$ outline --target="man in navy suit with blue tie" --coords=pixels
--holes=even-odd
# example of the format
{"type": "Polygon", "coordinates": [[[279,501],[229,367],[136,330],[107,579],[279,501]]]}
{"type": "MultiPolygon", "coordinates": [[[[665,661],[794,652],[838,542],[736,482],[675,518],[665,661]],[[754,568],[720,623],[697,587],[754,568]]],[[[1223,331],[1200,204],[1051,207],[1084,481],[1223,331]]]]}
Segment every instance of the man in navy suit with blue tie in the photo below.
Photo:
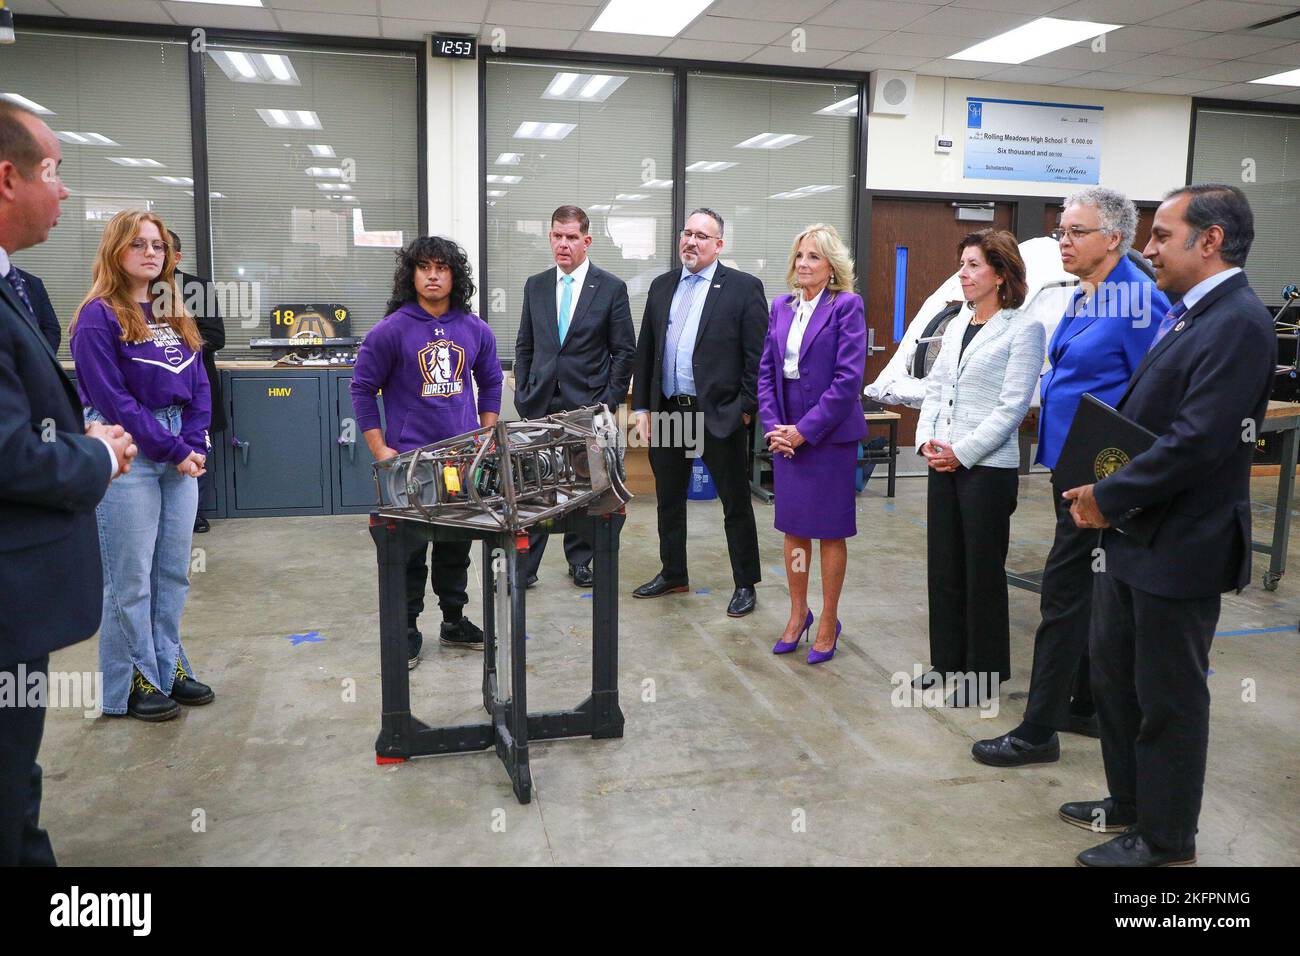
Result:
{"type": "Polygon", "coordinates": [[[40,330],[56,353],[61,342],[61,327],[43,282],[39,277],[16,266],[12,266],[11,275],[11,286],[24,295],[24,300],[37,319],[40,330]]]}
{"type": "MultiPolygon", "coordinates": [[[[1137,207],[1121,193],[1106,187],[1089,187],[1066,200],[1056,237],[1065,269],[1081,281],[1048,346],[1049,367],[1040,381],[1038,462],[1054,470],[1080,400],[1086,392],[1111,405],[1117,402],[1149,347],[1159,322],[1171,305],[1166,297],[1128,255],[1137,227],[1137,207]]],[[[1041,620],[1035,636],[1033,666],[1024,721],[1007,734],[974,743],[971,754],[978,762],[1005,767],[1058,761],[1060,754],[1058,730],[1097,736],[1087,654],[1096,530],[1078,529],[1055,483],[1056,535],[1041,578],[1041,620]]]]}
{"type": "Polygon", "coordinates": [[[1062,805],[1061,819],[1083,827],[1127,832],[1078,855],[1081,865],[1119,867],[1182,865],[1196,860],[1195,840],[1204,784],[1209,722],[1208,655],[1219,616],[1221,592],[1247,587],[1251,578],[1250,473],[1256,438],[1267,408],[1278,356],[1272,318],[1242,272],[1254,236],[1253,215],[1244,194],[1237,187],[1212,184],[1175,189],[1157,210],[1145,256],[1153,262],[1159,287],[1178,302],[1159,323],[1152,345],[1116,407],[1120,413],[1158,436],[1153,446],[1101,481],[1065,491],[1078,527],[1106,529],[1101,538],[1105,566],[1095,575],[1089,652],[1109,797],[1062,805]],[[1148,545],[1121,532],[1131,514],[1156,505],[1167,509],[1148,545]]]}
{"type": "Polygon", "coordinates": [[[128,469],[136,448],[120,426],[84,425],[78,394],[39,327],[28,290],[10,262],[10,254],[45,241],[68,194],[59,177],[60,144],[53,133],[34,113],[0,100],[0,608],[0,681],[18,692],[0,705],[0,866],[55,864],[48,836],[39,826],[41,773],[36,761],[44,726],[45,700],[31,699],[30,688],[46,683],[50,652],[90,637],[100,622],[102,575],[94,510],[112,478],[128,469]]]}

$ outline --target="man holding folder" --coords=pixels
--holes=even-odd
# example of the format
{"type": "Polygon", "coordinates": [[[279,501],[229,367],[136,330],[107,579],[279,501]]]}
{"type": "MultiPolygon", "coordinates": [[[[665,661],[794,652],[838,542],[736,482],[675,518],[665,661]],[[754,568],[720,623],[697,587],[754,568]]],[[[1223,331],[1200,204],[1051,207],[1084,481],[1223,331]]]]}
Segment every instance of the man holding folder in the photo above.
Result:
{"type": "Polygon", "coordinates": [[[1249,584],[1251,555],[1249,480],[1255,438],[1267,407],[1278,352],[1270,313],[1250,288],[1242,270],[1254,236],[1253,216],[1243,192],[1229,185],[1192,185],[1172,191],[1157,211],[1145,255],[1154,265],[1158,287],[1177,303],[1161,321],[1151,347],[1117,406],[1119,413],[1157,436],[1151,446],[1098,482],[1064,491],[1078,527],[1109,529],[1101,537],[1103,563],[1094,582],[1090,656],[1109,798],[1062,805],[1061,819],[1083,827],[1127,832],[1077,856],[1084,866],[1160,866],[1192,863],[1204,781],[1209,722],[1208,653],[1220,612],[1220,594],[1249,584]],[[1164,512],[1157,526],[1142,521],[1142,510],[1164,512]],[[1122,533],[1131,520],[1135,534],[1122,533]]]}

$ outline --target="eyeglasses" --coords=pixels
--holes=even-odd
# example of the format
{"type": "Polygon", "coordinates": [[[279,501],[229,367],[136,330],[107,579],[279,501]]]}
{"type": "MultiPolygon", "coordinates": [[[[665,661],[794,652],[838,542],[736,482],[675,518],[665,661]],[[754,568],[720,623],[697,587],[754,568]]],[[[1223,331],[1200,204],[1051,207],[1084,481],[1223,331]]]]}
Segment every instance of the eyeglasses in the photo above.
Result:
{"type": "Polygon", "coordinates": [[[712,240],[716,241],[719,237],[714,236],[700,232],[694,232],[690,230],[682,230],[679,235],[684,240],[688,240],[695,239],[698,243],[707,240],[712,240]]]}
{"type": "Polygon", "coordinates": [[[140,253],[144,252],[150,248],[156,253],[162,254],[166,252],[168,248],[167,244],[162,241],[153,241],[152,243],[143,239],[134,239],[129,244],[129,248],[134,252],[140,253]]]}
{"type": "Polygon", "coordinates": [[[1104,231],[1100,228],[1085,229],[1077,227],[1073,227],[1068,230],[1059,229],[1053,230],[1050,234],[1053,239],[1059,243],[1064,237],[1068,236],[1072,243],[1080,240],[1087,235],[1093,233],[1104,231]]]}

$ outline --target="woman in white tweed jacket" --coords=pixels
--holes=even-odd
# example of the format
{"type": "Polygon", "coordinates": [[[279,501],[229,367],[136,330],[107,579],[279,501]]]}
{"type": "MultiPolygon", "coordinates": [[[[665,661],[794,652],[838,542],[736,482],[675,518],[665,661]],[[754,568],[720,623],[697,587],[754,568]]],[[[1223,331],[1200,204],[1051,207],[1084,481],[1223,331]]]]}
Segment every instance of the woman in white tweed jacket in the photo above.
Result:
{"type": "MultiPolygon", "coordinates": [[[[992,691],[1009,676],[1009,619],[1005,563],[1018,487],[1018,429],[1027,412],[1043,365],[1046,343],[1043,324],[1022,318],[1020,310],[1026,293],[1025,267],[1013,234],[986,228],[968,236],[959,244],[961,285],[969,308],[948,324],[936,364],[926,379],[926,394],[916,432],[917,447],[930,465],[928,492],[928,568],[931,671],[957,680],[957,687],[992,691]]],[[[958,705],[974,703],[976,698],[959,691],[952,702],[958,705]]]]}

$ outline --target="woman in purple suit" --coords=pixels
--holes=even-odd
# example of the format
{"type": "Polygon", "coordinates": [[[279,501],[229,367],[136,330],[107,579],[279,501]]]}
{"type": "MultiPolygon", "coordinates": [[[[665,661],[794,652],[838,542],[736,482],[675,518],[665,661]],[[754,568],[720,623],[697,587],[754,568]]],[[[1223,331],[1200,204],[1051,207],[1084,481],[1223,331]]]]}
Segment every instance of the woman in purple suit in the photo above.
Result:
{"type": "Polygon", "coordinates": [[[759,411],[773,459],[775,494],[775,527],[785,533],[784,554],[791,601],[790,619],[772,653],[792,653],[815,621],[807,602],[812,538],[820,539],[823,611],[807,661],[814,665],[832,658],[841,629],[836,610],[847,566],[846,538],[856,534],[855,481],[859,442],[868,434],[859,399],[865,370],[867,340],[863,301],[854,291],[854,264],[845,245],[832,225],[815,224],[802,231],[793,244],[787,278],[794,294],[779,297],[772,303],[767,337],[761,359],[758,385],[759,411]]]}

